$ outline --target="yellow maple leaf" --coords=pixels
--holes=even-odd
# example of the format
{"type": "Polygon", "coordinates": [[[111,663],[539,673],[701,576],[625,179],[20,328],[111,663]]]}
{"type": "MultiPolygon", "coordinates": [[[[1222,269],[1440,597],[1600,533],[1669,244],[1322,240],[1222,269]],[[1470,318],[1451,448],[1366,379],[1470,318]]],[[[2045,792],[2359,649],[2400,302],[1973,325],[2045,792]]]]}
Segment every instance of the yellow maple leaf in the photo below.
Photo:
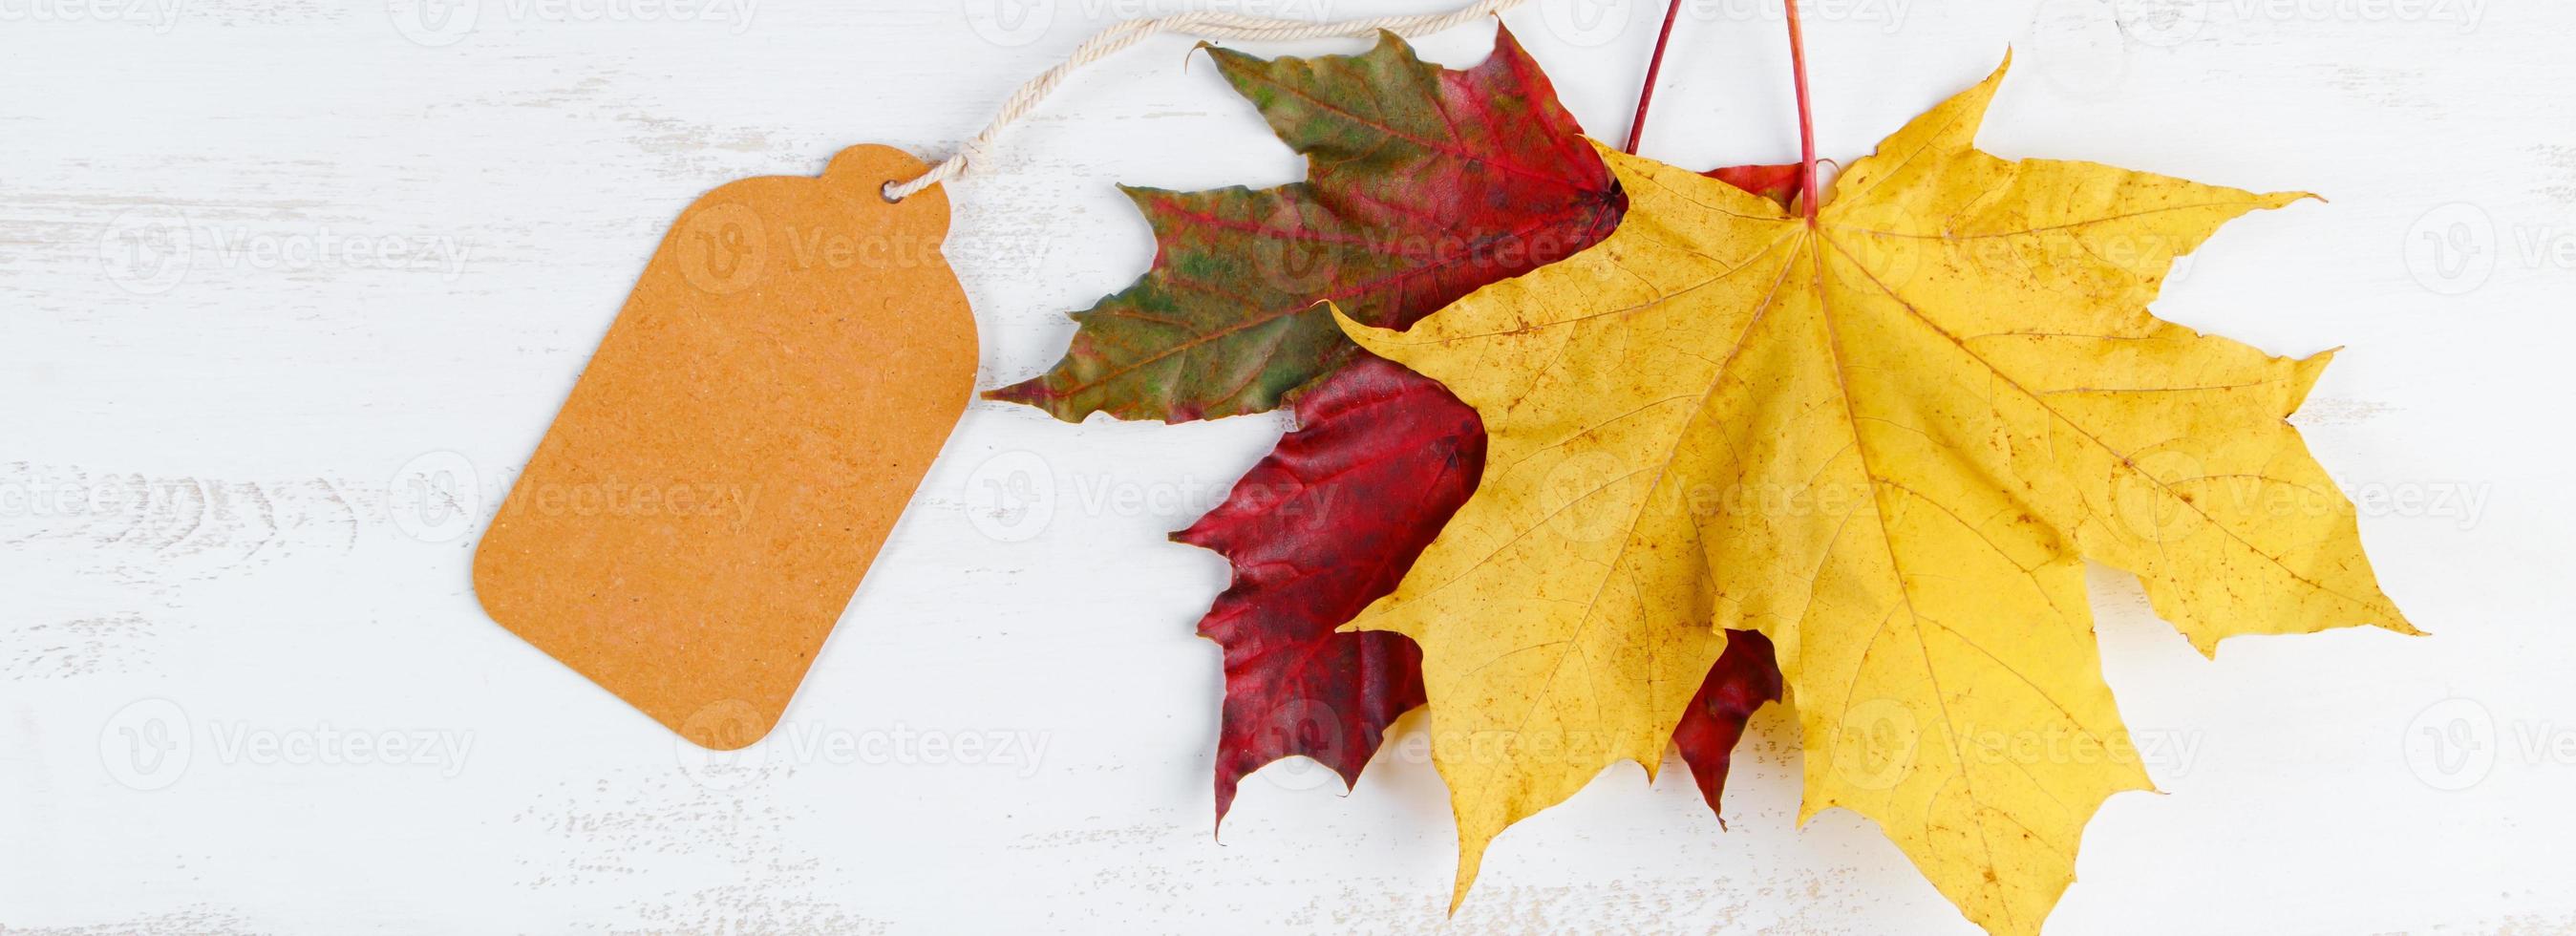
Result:
{"type": "Polygon", "coordinates": [[[2206,654],[2225,636],[2372,624],[2413,634],[2368,569],[2349,504],[2287,423],[2328,357],[2291,360],[2155,319],[2145,311],[2172,261],[2235,216],[2307,197],[2246,192],[2076,161],[2006,161],[1972,147],[2003,68],[1914,121],[1845,173],[1815,225],[1767,200],[1689,171],[1601,149],[1632,199],[1617,233],[1584,253],[1472,294],[1402,333],[1341,322],[1362,346],[1440,380],[1482,414],[1492,446],[1480,489],[1394,591],[1347,627],[1405,632],[1424,648],[1437,766],[1450,786],[1462,840],[1455,899],[1463,898],[1489,841],[1511,823],[1566,798],[1618,760],[1657,765],[1673,726],[1732,627],[1772,637],[1804,735],[1807,816],[1838,805],[1872,817],[1968,917],[1993,932],[2034,933],[2068,883],[2082,826],[2110,793],[2150,787],[2101,675],[2082,575],[2087,557],[2138,575],[2160,613],[2206,654]]]}

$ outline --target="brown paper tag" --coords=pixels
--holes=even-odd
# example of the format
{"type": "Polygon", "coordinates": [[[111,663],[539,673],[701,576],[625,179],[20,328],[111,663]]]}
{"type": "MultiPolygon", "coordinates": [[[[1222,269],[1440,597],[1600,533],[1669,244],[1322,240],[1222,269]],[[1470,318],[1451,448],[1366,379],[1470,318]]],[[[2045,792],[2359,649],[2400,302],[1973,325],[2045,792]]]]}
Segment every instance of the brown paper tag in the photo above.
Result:
{"type": "Polygon", "coordinates": [[[940,252],[950,208],[939,186],[890,204],[879,195],[882,183],[919,176],[925,164],[894,148],[861,145],[839,153],[820,178],[764,177],[733,181],[696,200],[673,225],[478,547],[473,568],[476,596],[493,619],[693,742],[716,749],[742,748],[769,733],[970,399],[978,360],[973,322],[962,290],[940,252]]]}

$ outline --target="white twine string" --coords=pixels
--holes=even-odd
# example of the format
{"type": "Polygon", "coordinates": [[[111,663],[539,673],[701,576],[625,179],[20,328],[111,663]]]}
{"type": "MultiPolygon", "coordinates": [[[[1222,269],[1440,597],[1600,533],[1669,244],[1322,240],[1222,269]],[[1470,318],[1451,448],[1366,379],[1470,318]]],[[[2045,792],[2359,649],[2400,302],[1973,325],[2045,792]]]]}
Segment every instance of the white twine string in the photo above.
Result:
{"type": "Polygon", "coordinates": [[[1072,72],[1160,33],[1186,33],[1212,39],[1272,41],[1369,36],[1381,30],[1412,36],[1436,32],[1492,16],[1519,5],[1526,0],[1478,0],[1454,12],[1367,18],[1335,22],[1316,22],[1247,16],[1228,12],[1196,12],[1158,18],[1123,21],[1086,40],[1064,61],[1025,83],[1005,102],[991,122],[952,155],[916,179],[883,185],[881,192],[889,201],[898,201],[931,186],[957,177],[988,154],[1000,131],[1027,115],[1072,72]]]}

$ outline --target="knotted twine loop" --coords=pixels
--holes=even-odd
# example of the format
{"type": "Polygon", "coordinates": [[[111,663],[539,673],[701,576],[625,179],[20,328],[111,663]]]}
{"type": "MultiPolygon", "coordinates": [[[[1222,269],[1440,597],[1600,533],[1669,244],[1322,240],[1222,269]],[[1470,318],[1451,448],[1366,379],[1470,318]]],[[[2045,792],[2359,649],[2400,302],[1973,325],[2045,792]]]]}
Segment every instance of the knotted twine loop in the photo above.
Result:
{"type": "Polygon", "coordinates": [[[958,177],[990,151],[1002,130],[1026,116],[1074,71],[1161,33],[1185,33],[1208,39],[1255,41],[1284,41],[1323,38],[1365,37],[1384,30],[1408,37],[1436,32],[1496,15],[1517,6],[1526,0],[1478,0],[1464,8],[1446,13],[1377,17],[1334,22],[1316,22],[1247,16],[1229,12],[1208,11],[1120,22],[1086,40],[1065,60],[1022,85],[1002,106],[994,118],[955,153],[914,180],[885,183],[880,192],[891,203],[930,187],[958,177]]]}

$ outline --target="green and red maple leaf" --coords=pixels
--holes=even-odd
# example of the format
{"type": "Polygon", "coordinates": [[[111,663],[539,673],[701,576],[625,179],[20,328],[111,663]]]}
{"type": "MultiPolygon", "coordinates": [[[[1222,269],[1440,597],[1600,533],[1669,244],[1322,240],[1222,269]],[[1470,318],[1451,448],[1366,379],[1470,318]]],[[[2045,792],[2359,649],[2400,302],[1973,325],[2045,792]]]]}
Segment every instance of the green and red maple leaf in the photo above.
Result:
{"type": "Polygon", "coordinates": [[[1125,189],[1154,228],[1158,257],[1138,283],[1073,316],[1081,326],[1062,361],[1037,378],[992,391],[988,397],[1038,406],[1069,422],[1099,411],[1120,418],[1176,422],[1268,411],[1358,354],[1321,303],[1329,299],[1358,320],[1401,329],[1483,285],[1537,268],[1600,241],[1623,213],[1626,198],[1555,97],[1547,78],[1506,31],[1499,31],[1494,54],[1472,70],[1447,70],[1421,61],[1392,33],[1363,55],[1263,60],[1224,49],[1210,50],[1224,78],[1259,109],[1277,136],[1309,161],[1307,181],[1265,189],[1234,187],[1201,192],[1125,189]]]}

